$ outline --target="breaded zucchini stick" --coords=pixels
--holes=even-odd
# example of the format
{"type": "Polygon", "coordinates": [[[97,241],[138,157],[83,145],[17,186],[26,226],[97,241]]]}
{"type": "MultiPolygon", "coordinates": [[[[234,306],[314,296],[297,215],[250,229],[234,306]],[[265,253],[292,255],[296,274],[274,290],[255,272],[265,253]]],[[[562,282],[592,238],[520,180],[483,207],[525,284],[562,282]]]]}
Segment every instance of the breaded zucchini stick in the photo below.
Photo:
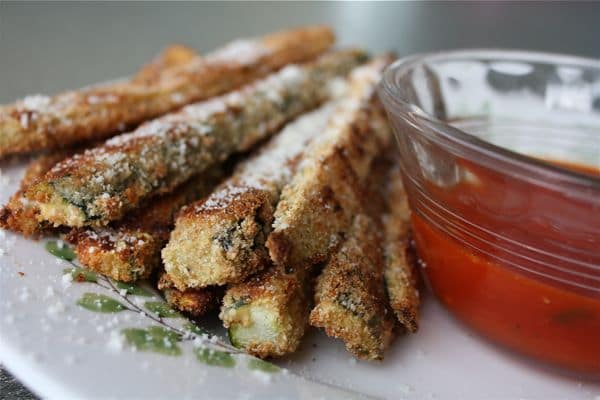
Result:
{"type": "Polygon", "coordinates": [[[217,307],[222,297],[222,288],[217,287],[195,288],[186,289],[181,291],[174,287],[170,279],[168,274],[164,273],[160,277],[158,283],[158,289],[162,291],[168,304],[175,309],[193,317],[197,317],[201,316],[217,307]]]}
{"type": "MultiPolygon", "coordinates": [[[[283,356],[296,350],[306,329],[311,301],[312,285],[312,274],[305,268],[298,268],[291,272],[285,274],[281,268],[272,268],[258,274],[247,282],[231,286],[224,298],[220,316],[228,330],[232,343],[259,357],[283,356]]],[[[384,309],[383,315],[387,315],[381,324],[365,330],[360,336],[352,337],[354,347],[359,348],[365,337],[364,343],[380,356],[392,337],[393,317],[392,311],[387,304],[381,273],[382,268],[388,268],[390,264],[383,264],[381,249],[377,246],[381,240],[381,226],[369,221],[370,226],[378,227],[368,245],[368,251],[348,245],[353,250],[370,257],[362,264],[367,274],[364,280],[371,282],[364,286],[356,285],[356,291],[350,290],[356,301],[368,306],[372,314],[379,313],[378,309],[384,309]],[[377,335],[377,329],[381,329],[381,334],[377,335]],[[377,306],[371,306],[375,300],[377,306]],[[363,301],[366,296],[370,301],[363,301]],[[376,294],[369,297],[371,292],[376,294]]],[[[377,223],[385,211],[388,203],[393,204],[395,198],[387,198],[387,185],[390,175],[391,160],[384,154],[374,159],[369,172],[369,179],[364,188],[358,190],[363,196],[361,208],[377,223]]],[[[343,338],[357,326],[364,327],[364,322],[352,317],[340,320],[341,325],[332,324],[328,329],[343,338]]],[[[330,277],[347,268],[350,275],[356,266],[345,264],[340,260],[333,271],[329,270],[330,277]]],[[[341,251],[344,256],[352,255],[351,251],[346,249],[341,251]]],[[[351,278],[347,288],[355,284],[351,278]]],[[[337,310],[339,315],[343,315],[343,310],[337,310]]],[[[389,247],[396,242],[388,243],[389,247]]]]}
{"type": "Polygon", "coordinates": [[[326,51],[334,41],[333,33],[326,27],[308,27],[268,35],[261,38],[235,42],[203,57],[195,57],[193,61],[176,68],[165,68],[157,79],[146,80],[137,78],[99,85],[68,92],[52,97],[37,95],[28,97],[14,104],[0,108],[0,158],[12,154],[26,153],[38,150],[56,148],[91,139],[101,139],[147,120],[174,110],[184,105],[227,92],[291,63],[307,61],[326,51]]]}
{"type": "Polygon", "coordinates": [[[288,273],[280,268],[272,267],[251,278],[246,282],[230,286],[224,297],[220,317],[228,331],[229,337],[233,345],[259,357],[268,357],[281,356],[294,352],[298,347],[308,324],[308,317],[312,302],[312,268],[297,269],[288,273]]]}
{"type": "Polygon", "coordinates": [[[414,333],[418,330],[419,308],[420,299],[417,287],[418,281],[418,274],[415,267],[416,263],[416,255],[410,244],[411,231],[410,226],[410,211],[407,198],[403,187],[399,167],[394,167],[389,176],[387,197],[388,205],[388,212],[383,219],[385,235],[385,253],[386,263],[384,271],[385,281],[390,304],[399,322],[410,332],[414,333]]]}
{"type": "Polygon", "coordinates": [[[176,286],[180,289],[238,282],[261,269],[269,258],[264,244],[273,219],[273,215],[281,190],[291,177],[295,166],[309,142],[322,132],[333,109],[332,101],[314,111],[304,115],[289,124],[256,155],[239,166],[233,176],[224,183],[208,197],[186,208],[178,217],[168,243],[162,253],[165,268],[176,286]]]}
{"type": "Polygon", "coordinates": [[[329,261],[318,278],[315,290],[315,306],[310,314],[310,322],[312,326],[324,328],[328,335],[343,340],[348,350],[358,358],[369,360],[378,360],[383,358],[384,351],[390,344],[394,336],[395,318],[389,306],[385,291],[383,274],[384,262],[380,244],[382,237],[380,224],[364,214],[358,214],[355,218],[347,239],[329,261]]]}
{"type": "Polygon", "coordinates": [[[64,161],[51,170],[40,183],[33,186],[27,193],[28,198],[39,203],[42,218],[55,224],[77,227],[88,225],[105,225],[110,221],[122,218],[126,212],[137,207],[143,201],[158,194],[169,192],[188,178],[223,160],[232,153],[248,150],[254,144],[273,133],[282,125],[296,116],[317,106],[327,100],[330,94],[326,83],[335,77],[344,75],[365,59],[365,53],[356,49],[328,54],[309,64],[289,66],[265,79],[224,96],[185,107],[181,111],[144,124],[134,132],[111,139],[104,145],[64,161]]]}
{"type": "Polygon", "coordinates": [[[213,168],[185,183],[173,193],[151,200],[148,204],[132,213],[122,220],[105,227],[90,227],[74,229],[66,239],[75,245],[75,251],[81,264],[88,269],[101,273],[119,281],[128,282],[148,278],[153,271],[161,265],[160,252],[167,240],[177,212],[184,206],[209,194],[224,176],[223,169],[219,168],[213,168]]]}
{"type": "Polygon", "coordinates": [[[361,207],[360,195],[357,191],[367,179],[371,161],[391,143],[391,134],[384,114],[376,99],[374,91],[383,69],[390,61],[390,57],[380,57],[367,65],[356,69],[349,79],[350,93],[337,110],[323,135],[313,142],[307,153],[311,155],[303,160],[298,172],[283,190],[275,214],[273,230],[267,241],[270,257],[276,265],[291,267],[309,265],[325,261],[331,249],[337,245],[351,224],[353,217],[361,207]]]}
{"type": "MultiPolygon", "coordinates": [[[[311,302],[313,265],[308,264],[292,269],[286,273],[287,268],[275,267],[260,273],[247,282],[234,285],[226,292],[220,317],[229,329],[230,338],[234,344],[260,357],[279,356],[295,351],[306,329],[311,302]]],[[[354,178],[344,190],[336,193],[347,193],[345,205],[350,215],[355,210],[361,210],[365,202],[365,182],[354,178]]],[[[318,213],[323,219],[318,224],[327,224],[334,208],[325,204],[313,203],[313,207],[307,207],[303,209],[306,213],[318,213]],[[319,207],[325,207],[325,212],[319,207]]],[[[330,162],[333,157],[322,165],[324,171],[339,166],[335,173],[352,171],[349,165],[330,162]]],[[[369,147],[368,141],[373,139],[372,135],[354,139],[353,145],[369,147]]],[[[306,225],[300,227],[305,235],[314,238],[314,226],[306,225]]],[[[336,108],[330,120],[338,122],[345,108],[336,108]]],[[[315,157],[314,146],[310,145],[305,153],[315,157]]],[[[377,197],[377,204],[381,206],[377,211],[380,215],[384,202],[377,197]]],[[[357,153],[349,153],[343,147],[339,150],[353,156],[357,153]]],[[[296,219],[292,223],[303,223],[303,219],[296,219]]],[[[379,174],[383,177],[387,177],[387,170],[379,174]]],[[[336,176],[331,175],[331,182],[336,182],[336,176]]],[[[318,199],[318,194],[307,192],[312,196],[318,199]]],[[[305,162],[299,159],[301,165],[305,162]]],[[[338,174],[337,178],[345,176],[338,174]]],[[[384,283],[381,281],[381,291],[384,283]]]]}
{"type": "Polygon", "coordinates": [[[38,181],[56,164],[73,154],[73,150],[62,150],[47,154],[41,155],[34,159],[27,167],[23,178],[20,183],[20,187],[16,193],[12,195],[6,205],[0,208],[0,227],[20,233],[27,237],[40,235],[52,227],[48,224],[43,222],[38,222],[38,218],[39,210],[34,203],[25,198],[25,193],[30,186],[38,181]]]}

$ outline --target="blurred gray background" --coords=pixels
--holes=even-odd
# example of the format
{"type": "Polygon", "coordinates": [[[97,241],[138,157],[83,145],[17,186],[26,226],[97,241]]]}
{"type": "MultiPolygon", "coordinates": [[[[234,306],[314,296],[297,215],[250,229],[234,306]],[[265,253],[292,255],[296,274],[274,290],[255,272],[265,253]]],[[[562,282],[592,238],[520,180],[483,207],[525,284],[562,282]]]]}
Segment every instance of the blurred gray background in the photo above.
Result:
{"type": "Polygon", "coordinates": [[[533,2],[452,2],[321,3],[313,2],[273,3],[269,2],[187,3],[85,3],[35,2],[19,3],[0,0],[0,103],[7,103],[31,93],[51,93],[129,74],[169,43],[180,42],[206,52],[235,37],[257,35],[295,25],[325,23],[334,26],[341,44],[357,44],[375,51],[394,50],[403,55],[418,52],[464,47],[487,47],[523,48],[568,53],[600,58],[600,2],[575,3],[533,2]]]}
{"type": "MultiPolygon", "coordinates": [[[[206,52],[236,37],[257,35],[291,26],[307,24],[330,24],[336,29],[340,44],[352,44],[366,47],[374,52],[394,50],[401,55],[419,52],[466,47],[495,47],[531,49],[566,53],[600,58],[600,2],[526,2],[451,2],[367,2],[334,2],[239,3],[235,2],[170,3],[110,3],[12,2],[0,0],[0,103],[7,103],[31,93],[52,93],[130,74],[170,43],[180,42],[206,52]]],[[[32,398],[21,386],[0,370],[0,398],[32,398]]]]}

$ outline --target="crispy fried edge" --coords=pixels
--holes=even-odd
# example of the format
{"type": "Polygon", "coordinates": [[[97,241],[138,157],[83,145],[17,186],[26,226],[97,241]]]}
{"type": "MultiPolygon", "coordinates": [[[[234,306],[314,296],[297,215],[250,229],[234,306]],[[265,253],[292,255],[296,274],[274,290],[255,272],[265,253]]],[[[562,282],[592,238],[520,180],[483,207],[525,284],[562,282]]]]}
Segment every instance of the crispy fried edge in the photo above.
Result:
{"type": "Polygon", "coordinates": [[[192,317],[199,317],[217,308],[222,297],[222,292],[221,288],[215,287],[211,287],[187,289],[182,291],[174,287],[168,274],[163,272],[160,276],[158,283],[158,289],[161,290],[168,304],[177,310],[192,317]]]}
{"type": "Polygon", "coordinates": [[[416,255],[411,245],[410,211],[401,178],[400,169],[397,167],[392,169],[389,178],[389,187],[387,195],[388,203],[388,212],[383,219],[385,230],[385,245],[386,265],[384,271],[386,286],[391,306],[398,320],[409,332],[414,333],[418,330],[419,310],[420,298],[418,288],[418,273],[416,267],[416,255]]]}

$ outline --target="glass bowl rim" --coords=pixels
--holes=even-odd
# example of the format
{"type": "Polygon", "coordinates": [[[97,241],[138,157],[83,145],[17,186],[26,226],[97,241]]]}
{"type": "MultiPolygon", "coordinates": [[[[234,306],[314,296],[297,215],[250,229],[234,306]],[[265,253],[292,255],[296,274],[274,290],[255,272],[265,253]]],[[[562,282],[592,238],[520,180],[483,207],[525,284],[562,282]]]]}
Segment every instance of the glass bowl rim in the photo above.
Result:
{"type": "MultiPolygon", "coordinates": [[[[600,60],[564,54],[523,50],[480,48],[474,48],[414,54],[398,59],[386,67],[378,89],[381,97],[396,106],[402,107],[407,115],[433,126],[437,135],[458,146],[469,149],[495,160],[503,161],[539,175],[558,179],[563,182],[572,184],[579,187],[600,191],[600,177],[596,177],[554,164],[495,145],[448,124],[424,111],[416,105],[403,99],[394,89],[398,87],[395,78],[404,74],[416,65],[430,61],[487,59],[491,61],[515,61],[551,64],[564,64],[580,67],[595,69],[600,73],[600,60]]],[[[395,114],[396,110],[387,109],[390,114],[395,114]]]]}

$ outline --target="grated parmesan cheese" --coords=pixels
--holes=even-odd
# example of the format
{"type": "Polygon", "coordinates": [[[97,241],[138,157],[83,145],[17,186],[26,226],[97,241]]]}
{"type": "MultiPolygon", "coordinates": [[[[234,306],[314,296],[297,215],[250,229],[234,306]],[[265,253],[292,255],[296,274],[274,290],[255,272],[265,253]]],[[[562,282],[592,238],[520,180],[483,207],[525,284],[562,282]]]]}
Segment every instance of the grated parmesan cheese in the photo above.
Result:
{"type": "Polygon", "coordinates": [[[50,316],[55,316],[59,314],[64,312],[66,310],[66,306],[60,301],[58,301],[58,302],[54,304],[49,306],[47,310],[47,314],[50,316]]]}
{"type": "Polygon", "coordinates": [[[269,53],[269,49],[262,45],[258,40],[239,39],[231,42],[220,49],[207,54],[205,57],[206,61],[210,63],[221,63],[228,64],[232,63],[247,64],[255,64],[263,56],[267,55],[269,53]]]}
{"type": "Polygon", "coordinates": [[[36,94],[37,95],[32,95],[25,97],[22,101],[23,108],[29,111],[33,111],[40,112],[45,110],[49,105],[51,100],[50,97],[44,95],[36,94]]]}
{"type": "Polygon", "coordinates": [[[64,273],[61,280],[63,287],[63,288],[67,288],[71,286],[73,279],[72,274],[70,273],[64,273]]]}
{"type": "Polygon", "coordinates": [[[24,129],[27,129],[29,125],[29,115],[26,113],[24,113],[20,115],[19,121],[21,125],[24,129]]]}
{"type": "Polygon", "coordinates": [[[19,300],[22,302],[26,302],[29,299],[30,295],[28,289],[25,287],[23,287],[19,296],[19,300]]]}
{"type": "Polygon", "coordinates": [[[396,387],[399,393],[404,394],[402,395],[407,395],[414,391],[414,390],[410,385],[401,383],[395,383],[396,387]]]}
{"type": "Polygon", "coordinates": [[[124,339],[121,333],[118,331],[114,330],[110,332],[109,339],[107,343],[107,345],[108,349],[114,352],[120,352],[123,350],[124,346],[124,339]]]}

